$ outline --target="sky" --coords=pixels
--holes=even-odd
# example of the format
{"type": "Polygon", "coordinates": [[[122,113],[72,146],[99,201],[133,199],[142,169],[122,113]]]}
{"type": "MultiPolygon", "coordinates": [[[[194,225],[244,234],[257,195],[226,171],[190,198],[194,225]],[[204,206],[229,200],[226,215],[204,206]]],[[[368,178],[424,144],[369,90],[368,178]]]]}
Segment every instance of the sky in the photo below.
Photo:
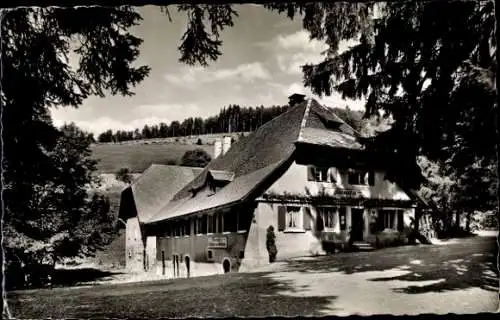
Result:
{"type": "Polygon", "coordinates": [[[145,6],[136,8],[143,19],[141,24],[131,29],[131,33],[144,40],[140,48],[140,54],[137,64],[150,66],[151,70],[150,75],[133,89],[135,95],[131,97],[114,96],[108,95],[104,98],[90,97],[77,109],[69,107],[51,109],[54,123],[58,126],[66,122],[74,122],[83,129],[98,135],[108,129],[117,130],[129,130],[162,122],[181,121],[188,117],[200,117],[204,118],[217,114],[222,107],[232,104],[243,106],[260,106],[283,105],[288,102],[288,96],[293,93],[303,93],[330,107],[346,107],[357,110],[362,109],[364,102],[360,100],[344,100],[337,94],[322,98],[316,96],[303,86],[300,65],[321,62],[321,53],[326,47],[324,43],[317,41],[310,41],[308,33],[302,29],[302,20],[295,18],[293,21],[283,15],[268,11],[258,5],[235,5],[239,15],[236,19],[234,27],[226,29],[222,32],[222,55],[207,68],[186,66],[179,62],[180,53],[177,49],[186,27],[186,16],[176,12],[175,8],[169,8],[173,22],[156,6],[145,6]]]}

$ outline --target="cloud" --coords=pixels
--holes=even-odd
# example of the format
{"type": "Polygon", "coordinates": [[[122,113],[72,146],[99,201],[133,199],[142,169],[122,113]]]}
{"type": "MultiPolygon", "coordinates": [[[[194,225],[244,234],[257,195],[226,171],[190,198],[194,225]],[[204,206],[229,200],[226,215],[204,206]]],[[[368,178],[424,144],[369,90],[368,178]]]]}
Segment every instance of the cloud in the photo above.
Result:
{"type": "Polygon", "coordinates": [[[309,64],[316,64],[324,60],[320,54],[310,53],[298,52],[293,54],[288,53],[282,54],[276,56],[279,69],[283,72],[287,74],[294,75],[302,75],[302,66],[309,64]]]}
{"type": "MultiPolygon", "coordinates": [[[[278,35],[271,41],[258,43],[257,45],[271,51],[276,56],[276,60],[278,67],[283,73],[291,75],[297,75],[302,74],[301,66],[308,64],[316,64],[322,61],[324,58],[323,52],[325,52],[328,48],[327,44],[323,41],[309,38],[309,33],[303,29],[294,33],[283,35],[278,35]]],[[[341,41],[339,44],[339,53],[344,51],[357,42],[350,39],[350,41],[341,41]]]]}
{"type": "Polygon", "coordinates": [[[164,77],[166,81],[172,84],[185,87],[192,87],[204,83],[210,83],[220,81],[241,81],[249,84],[255,80],[266,80],[271,78],[269,71],[259,62],[253,62],[239,65],[234,68],[230,68],[210,70],[209,68],[196,67],[194,68],[190,67],[182,68],[180,72],[176,74],[166,74],[164,77]]]}
{"type": "Polygon", "coordinates": [[[203,111],[198,105],[193,103],[187,104],[178,104],[160,103],[156,104],[139,105],[132,110],[133,118],[138,118],[147,117],[153,114],[155,117],[166,118],[173,120],[183,120],[184,118],[191,117],[202,116],[203,111]]]}
{"type": "Polygon", "coordinates": [[[294,33],[287,35],[278,35],[275,40],[277,47],[287,50],[296,50],[307,51],[316,53],[320,53],[328,48],[325,42],[314,39],[311,40],[308,32],[304,30],[301,30],[294,33]]]}
{"type": "Polygon", "coordinates": [[[81,112],[84,110],[58,109],[51,110],[52,117],[55,125],[60,126],[66,123],[73,122],[82,129],[89,131],[97,135],[109,129],[115,130],[127,130],[142,129],[145,124],[152,125],[162,122],[169,123],[176,120],[181,121],[189,117],[205,117],[213,114],[213,109],[208,108],[201,108],[196,104],[179,104],[160,103],[156,104],[151,104],[139,105],[128,110],[128,111],[115,116],[103,116],[90,120],[92,118],[81,119],[81,112]]]}
{"type": "Polygon", "coordinates": [[[288,34],[287,35],[279,34],[269,41],[261,42],[256,43],[256,45],[264,48],[270,50],[277,52],[288,51],[300,51],[304,52],[305,51],[317,53],[320,53],[328,48],[325,42],[314,39],[310,39],[308,31],[301,30],[294,33],[288,34]]]}

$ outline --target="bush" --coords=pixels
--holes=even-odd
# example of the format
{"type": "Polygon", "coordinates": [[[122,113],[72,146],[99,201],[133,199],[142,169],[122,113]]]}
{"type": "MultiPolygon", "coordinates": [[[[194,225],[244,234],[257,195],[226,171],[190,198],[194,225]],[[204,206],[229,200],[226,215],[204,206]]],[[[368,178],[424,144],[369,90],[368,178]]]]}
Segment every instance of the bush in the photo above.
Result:
{"type": "Polygon", "coordinates": [[[268,252],[269,258],[269,262],[271,263],[275,261],[278,252],[276,246],[275,238],[276,238],[274,231],[274,227],[271,225],[267,228],[266,241],[266,248],[268,252]]]}
{"type": "Polygon", "coordinates": [[[177,165],[178,163],[178,161],[174,159],[169,159],[165,161],[165,164],[170,165],[177,165]]]}
{"type": "Polygon", "coordinates": [[[477,212],[471,219],[471,230],[498,230],[499,227],[496,212],[492,211],[487,211],[489,212],[477,212]]]}
{"type": "Polygon", "coordinates": [[[181,160],[181,165],[183,166],[198,167],[205,167],[211,161],[211,157],[210,156],[205,150],[201,149],[194,149],[196,150],[191,150],[186,152],[183,156],[181,160]]]}
{"type": "Polygon", "coordinates": [[[322,243],[322,249],[329,254],[334,254],[336,250],[337,246],[335,242],[336,241],[330,240],[323,240],[322,243]]]}
{"type": "Polygon", "coordinates": [[[195,143],[198,145],[202,145],[203,144],[201,138],[198,138],[197,142],[195,143]]]}

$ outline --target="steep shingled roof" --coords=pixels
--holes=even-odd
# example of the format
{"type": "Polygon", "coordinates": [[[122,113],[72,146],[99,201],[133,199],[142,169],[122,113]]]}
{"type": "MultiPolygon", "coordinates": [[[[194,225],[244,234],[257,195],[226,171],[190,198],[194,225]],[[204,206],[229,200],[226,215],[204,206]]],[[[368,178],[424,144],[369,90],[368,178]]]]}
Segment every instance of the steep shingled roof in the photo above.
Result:
{"type": "Polygon", "coordinates": [[[359,133],[346,123],[330,109],[321,105],[314,100],[312,100],[308,111],[304,117],[304,124],[299,137],[298,142],[318,145],[323,145],[338,148],[361,150],[363,147],[357,140],[359,133]]]}
{"type": "Polygon", "coordinates": [[[357,133],[331,110],[320,105],[314,100],[307,100],[288,109],[288,111],[266,123],[250,135],[236,143],[223,155],[215,159],[191,181],[183,186],[172,199],[155,214],[146,223],[155,223],[179,216],[230,205],[244,200],[278,169],[288,162],[295,150],[297,142],[303,143],[325,145],[338,148],[361,149],[361,145],[356,141],[357,133]],[[234,180],[229,183],[214,194],[206,189],[205,182],[210,171],[215,172],[223,171],[234,173],[234,180]]]}
{"type": "Polygon", "coordinates": [[[290,109],[286,112],[263,125],[250,135],[234,144],[225,154],[213,160],[197,177],[178,192],[170,203],[166,204],[157,214],[148,221],[152,223],[179,216],[179,212],[186,214],[218,206],[222,203],[228,203],[238,201],[248,194],[257,185],[283,162],[289,159],[295,149],[295,142],[297,141],[305,111],[307,106],[307,101],[290,109]],[[202,187],[209,170],[228,171],[234,173],[234,180],[211,197],[205,192],[199,192],[193,197],[192,189],[202,187]]]}
{"type": "Polygon", "coordinates": [[[231,205],[240,201],[249,195],[277,168],[283,163],[279,162],[269,165],[246,175],[240,176],[236,178],[224,188],[214,194],[208,189],[201,190],[195,197],[185,197],[178,200],[174,200],[170,202],[153,217],[147,221],[153,223],[197,212],[231,205]]]}
{"type": "Polygon", "coordinates": [[[179,166],[151,164],[136,181],[122,191],[122,195],[126,189],[130,188],[132,192],[139,220],[142,222],[146,221],[155,214],[184,186],[195,178],[204,168],[198,168],[179,166]]]}

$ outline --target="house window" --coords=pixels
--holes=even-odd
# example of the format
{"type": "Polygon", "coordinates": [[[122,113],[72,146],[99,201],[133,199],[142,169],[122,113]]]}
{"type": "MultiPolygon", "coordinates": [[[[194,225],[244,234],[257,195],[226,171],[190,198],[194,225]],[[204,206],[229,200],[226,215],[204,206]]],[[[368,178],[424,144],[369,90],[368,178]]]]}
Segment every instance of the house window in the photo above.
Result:
{"type": "Polygon", "coordinates": [[[348,183],[351,185],[367,185],[374,186],[375,182],[375,175],[373,171],[366,172],[368,171],[354,170],[352,169],[348,171],[348,183]]]}
{"type": "Polygon", "coordinates": [[[349,170],[348,175],[348,183],[351,185],[364,185],[365,183],[365,178],[366,172],[362,171],[354,170],[349,170]]]}
{"type": "Polygon", "coordinates": [[[346,209],[345,207],[340,207],[338,210],[339,212],[340,228],[341,232],[342,230],[346,230],[346,209]]]}
{"type": "Polygon", "coordinates": [[[191,235],[191,221],[190,219],[186,219],[183,221],[184,229],[184,235],[187,236],[191,235]]]}
{"type": "Polygon", "coordinates": [[[217,222],[218,218],[217,220],[218,216],[215,214],[214,213],[212,220],[212,232],[215,233],[217,232],[217,222]]]}
{"type": "Polygon", "coordinates": [[[215,217],[213,215],[209,215],[208,218],[208,233],[213,233],[215,232],[215,228],[216,224],[215,223],[215,217]]]}
{"type": "Polygon", "coordinates": [[[278,206],[278,231],[293,230],[303,230],[303,219],[301,207],[297,206],[278,206]]]}
{"type": "Polygon", "coordinates": [[[226,212],[224,215],[224,224],[223,222],[224,228],[224,232],[236,232],[237,230],[237,212],[231,211],[230,212],[226,212]]]}
{"type": "Polygon", "coordinates": [[[172,231],[174,237],[178,237],[179,235],[179,231],[178,227],[177,222],[173,222],[173,226],[172,224],[173,233],[172,231]]]}
{"type": "Polygon", "coordinates": [[[195,234],[199,234],[198,235],[207,233],[207,216],[205,215],[201,216],[196,217],[194,222],[195,226],[195,234]]]}
{"type": "Polygon", "coordinates": [[[319,167],[309,166],[308,169],[308,180],[310,181],[323,182],[333,182],[335,181],[335,177],[331,174],[329,176],[329,168],[327,167],[319,167]]]}
{"type": "Polygon", "coordinates": [[[217,213],[216,215],[217,219],[217,232],[222,233],[223,231],[223,215],[221,213],[217,213]]]}
{"type": "Polygon", "coordinates": [[[300,207],[287,207],[286,224],[287,228],[299,228],[300,211],[300,207]]]}
{"type": "Polygon", "coordinates": [[[395,229],[395,223],[396,211],[394,210],[381,210],[379,211],[378,220],[378,227],[379,231],[381,231],[385,229],[395,229]]]}
{"type": "Polygon", "coordinates": [[[185,227],[183,221],[180,221],[178,222],[179,236],[184,236],[185,234],[185,227]]]}
{"type": "Polygon", "coordinates": [[[321,217],[324,223],[324,227],[332,229],[335,228],[337,215],[338,213],[337,208],[333,207],[319,207],[318,209],[317,207],[318,214],[322,216],[321,217]]]}
{"type": "Polygon", "coordinates": [[[398,210],[397,213],[397,230],[401,232],[403,231],[404,227],[404,214],[403,210],[398,210]]]}

